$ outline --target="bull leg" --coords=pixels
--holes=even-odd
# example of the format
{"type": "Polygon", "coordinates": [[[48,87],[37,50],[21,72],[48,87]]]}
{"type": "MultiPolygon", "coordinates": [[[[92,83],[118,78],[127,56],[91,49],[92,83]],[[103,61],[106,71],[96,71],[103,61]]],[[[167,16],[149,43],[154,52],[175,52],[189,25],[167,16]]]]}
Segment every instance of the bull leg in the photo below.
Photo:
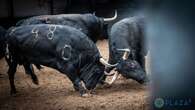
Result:
{"type": "Polygon", "coordinates": [[[82,82],[77,73],[75,70],[76,70],[73,65],[68,65],[66,68],[67,71],[62,72],[64,73],[68,73],[66,74],[69,79],[70,79],[73,84],[75,90],[78,91],[79,91],[79,92],[81,96],[85,96],[87,92],[88,91],[84,88],[86,87],[83,87],[82,82]]]}
{"type": "Polygon", "coordinates": [[[78,77],[76,73],[70,73],[72,74],[67,74],[68,77],[72,82],[74,86],[74,88],[77,92],[78,90],[80,94],[82,97],[85,93],[86,94],[87,91],[86,90],[83,86],[81,81],[79,77],[78,77]]]}
{"type": "Polygon", "coordinates": [[[43,67],[41,65],[35,64],[33,65],[35,65],[37,69],[41,70],[43,67]]]}
{"type": "Polygon", "coordinates": [[[39,85],[39,82],[37,76],[35,75],[34,70],[32,64],[27,63],[23,65],[25,69],[26,74],[30,75],[33,83],[37,85],[39,85]]]}
{"type": "Polygon", "coordinates": [[[17,64],[14,60],[13,62],[11,62],[9,66],[8,73],[10,84],[11,90],[10,94],[11,92],[11,95],[16,94],[17,91],[16,90],[14,82],[14,78],[17,66],[17,64]]]}
{"type": "Polygon", "coordinates": [[[99,84],[102,85],[107,84],[105,80],[106,80],[107,76],[105,75],[103,75],[100,79],[99,84]]]}

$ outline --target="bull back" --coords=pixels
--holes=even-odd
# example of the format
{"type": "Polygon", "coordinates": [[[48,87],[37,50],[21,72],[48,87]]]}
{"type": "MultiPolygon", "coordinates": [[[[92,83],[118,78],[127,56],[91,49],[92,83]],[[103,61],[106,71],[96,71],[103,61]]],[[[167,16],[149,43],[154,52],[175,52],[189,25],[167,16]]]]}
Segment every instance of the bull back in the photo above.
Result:
{"type": "Polygon", "coordinates": [[[95,44],[84,34],[78,30],[74,28],[68,26],[56,25],[41,24],[39,25],[32,25],[22,26],[10,29],[7,34],[9,38],[8,43],[11,57],[23,64],[24,62],[28,62],[32,64],[37,64],[47,66],[56,69],[62,73],[66,74],[72,81],[76,74],[80,74],[79,78],[84,81],[88,89],[93,89],[96,85],[100,78],[103,74],[104,66],[99,63],[100,54],[95,44]],[[52,33],[54,34],[52,39],[48,38],[48,34],[51,30],[51,27],[56,27],[56,30],[52,33]],[[66,57],[67,59],[62,58],[66,57]]]}
{"type": "MultiPolygon", "coordinates": [[[[19,21],[16,25],[18,26],[25,25],[44,24],[52,24],[63,25],[67,25],[75,28],[81,31],[87,35],[89,37],[95,42],[99,39],[103,39],[99,37],[103,37],[100,35],[105,33],[104,31],[103,33],[104,28],[103,23],[104,25],[103,19],[99,18],[94,15],[90,14],[62,14],[58,15],[47,15],[37,16],[29,18],[28,18],[24,20],[19,21]]],[[[106,37],[108,36],[103,36],[106,37]]]]}

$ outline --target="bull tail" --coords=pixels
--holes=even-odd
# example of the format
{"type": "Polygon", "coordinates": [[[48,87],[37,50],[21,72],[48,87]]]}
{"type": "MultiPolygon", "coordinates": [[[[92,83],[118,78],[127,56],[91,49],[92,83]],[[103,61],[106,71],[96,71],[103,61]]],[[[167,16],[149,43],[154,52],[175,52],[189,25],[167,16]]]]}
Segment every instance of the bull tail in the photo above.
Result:
{"type": "Polygon", "coordinates": [[[11,57],[11,55],[9,51],[9,45],[7,43],[6,46],[5,58],[9,66],[10,66],[11,62],[12,62],[11,57]]]}
{"type": "Polygon", "coordinates": [[[10,52],[9,49],[9,45],[8,41],[11,36],[11,34],[12,34],[15,27],[11,27],[6,31],[5,36],[5,41],[4,39],[6,47],[5,54],[5,58],[8,64],[9,65],[10,65],[12,61],[12,57],[10,52]]]}

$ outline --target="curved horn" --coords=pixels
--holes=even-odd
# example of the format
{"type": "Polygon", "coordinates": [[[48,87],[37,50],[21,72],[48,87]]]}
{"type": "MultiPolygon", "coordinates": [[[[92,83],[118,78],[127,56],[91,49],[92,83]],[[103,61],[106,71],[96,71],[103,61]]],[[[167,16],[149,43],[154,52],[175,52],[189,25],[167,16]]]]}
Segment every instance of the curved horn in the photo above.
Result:
{"type": "Polygon", "coordinates": [[[111,81],[107,83],[110,85],[118,78],[119,73],[117,72],[116,72],[113,77],[111,81]]]}
{"type": "MultiPolygon", "coordinates": [[[[112,76],[116,73],[112,72],[109,72],[109,73],[105,71],[104,70],[104,74],[107,76],[112,76]]],[[[116,71],[116,68],[115,68],[111,71],[116,71]]]]}
{"type": "Polygon", "coordinates": [[[102,58],[101,57],[99,61],[104,65],[108,67],[113,67],[117,66],[118,63],[114,64],[115,65],[110,64],[102,58]]]}
{"type": "Polygon", "coordinates": [[[111,18],[104,18],[104,21],[112,21],[116,19],[118,15],[116,9],[115,12],[115,16],[111,18]]]}
{"type": "Polygon", "coordinates": [[[126,48],[127,49],[116,49],[119,51],[124,51],[123,58],[124,60],[127,59],[130,53],[130,49],[126,48]]]}
{"type": "Polygon", "coordinates": [[[105,71],[104,70],[104,74],[107,76],[111,76],[115,74],[113,73],[109,73],[105,71]]]}
{"type": "Polygon", "coordinates": [[[96,16],[96,12],[91,13],[96,16]]]}

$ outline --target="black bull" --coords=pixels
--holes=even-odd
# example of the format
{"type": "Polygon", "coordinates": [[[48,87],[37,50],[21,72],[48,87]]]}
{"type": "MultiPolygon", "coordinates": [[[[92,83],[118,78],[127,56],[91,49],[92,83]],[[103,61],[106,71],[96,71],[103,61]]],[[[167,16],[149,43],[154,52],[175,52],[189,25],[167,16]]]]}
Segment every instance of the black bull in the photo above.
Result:
{"type": "Polygon", "coordinates": [[[107,29],[108,25],[106,22],[108,21],[112,21],[112,20],[116,19],[117,15],[117,13],[115,10],[115,16],[111,18],[100,18],[92,14],[69,14],[51,15],[44,15],[32,17],[22,20],[17,23],[16,22],[16,26],[26,25],[43,24],[50,24],[67,25],[73,27],[81,31],[88,36],[91,40],[95,42],[100,39],[107,39],[108,37],[107,29]]]}
{"type": "MultiPolygon", "coordinates": [[[[108,34],[107,30],[108,26],[107,22],[110,21],[111,21],[117,18],[117,11],[115,11],[115,16],[111,18],[100,18],[92,14],[69,14],[51,15],[43,15],[39,16],[31,17],[27,19],[22,20],[17,23],[16,26],[27,25],[44,24],[54,24],[65,25],[73,27],[81,31],[85,34],[94,42],[95,42],[100,39],[106,39],[108,38],[108,34]]],[[[38,79],[35,74],[34,74],[32,65],[30,65],[31,67],[31,69],[25,71],[30,74],[34,83],[37,84],[38,84],[38,79]]],[[[37,66],[39,70],[41,67],[40,65],[36,65],[36,68],[37,66]]]]}
{"type": "MultiPolygon", "coordinates": [[[[144,17],[138,16],[134,16],[136,17],[132,17],[124,19],[116,23],[112,26],[111,31],[109,38],[109,63],[115,65],[117,71],[127,78],[131,78],[139,82],[140,83],[144,83],[148,81],[147,76],[145,70],[145,56],[147,55],[147,51],[144,30],[145,26],[144,17]]],[[[109,83],[111,84],[117,77],[118,73],[115,73],[113,80],[109,83]]],[[[107,68],[106,71],[109,72],[114,68],[107,68]]]]}
{"type": "Polygon", "coordinates": [[[75,89],[80,91],[81,95],[86,93],[85,87],[82,85],[81,81],[83,81],[87,89],[91,90],[95,88],[96,84],[103,75],[104,71],[104,65],[101,64],[102,59],[98,50],[95,44],[84,34],[78,30],[74,28],[66,26],[58,25],[52,25],[42,24],[40,25],[34,25],[22,26],[14,28],[9,29],[6,36],[9,49],[9,69],[8,71],[11,89],[11,94],[16,93],[16,89],[14,83],[14,73],[15,75],[17,65],[20,64],[26,65],[27,69],[31,69],[27,67],[31,64],[37,64],[42,65],[53,68],[59,71],[64,74],[66,74],[73,84],[75,89]],[[55,31],[51,32],[50,28],[55,28],[55,31]]]}

